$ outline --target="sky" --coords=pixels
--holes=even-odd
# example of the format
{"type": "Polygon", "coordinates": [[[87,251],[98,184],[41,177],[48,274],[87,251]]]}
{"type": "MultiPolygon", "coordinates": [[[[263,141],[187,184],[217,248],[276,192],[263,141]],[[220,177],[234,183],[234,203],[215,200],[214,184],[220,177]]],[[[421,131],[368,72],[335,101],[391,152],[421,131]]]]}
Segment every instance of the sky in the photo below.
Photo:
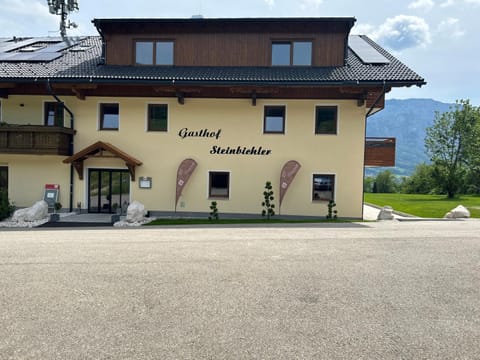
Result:
{"type": "MultiPolygon", "coordinates": [[[[97,18],[189,18],[194,15],[201,15],[206,18],[257,17],[356,17],[356,24],[350,33],[367,35],[424,78],[428,84],[421,87],[395,88],[388,94],[387,98],[429,98],[443,102],[452,103],[460,99],[470,99],[472,104],[480,106],[480,0],[275,0],[247,0],[237,1],[215,0],[182,0],[178,1],[162,0],[78,0],[79,10],[70,14],[69,19],[79,26],[68,31],[68,35],[98,35],[90,20],[97,18]]],[[[49,14],[47,0],[0,0],[0,37],[27,36],[59,36],[59,16],[49,14]]]]}

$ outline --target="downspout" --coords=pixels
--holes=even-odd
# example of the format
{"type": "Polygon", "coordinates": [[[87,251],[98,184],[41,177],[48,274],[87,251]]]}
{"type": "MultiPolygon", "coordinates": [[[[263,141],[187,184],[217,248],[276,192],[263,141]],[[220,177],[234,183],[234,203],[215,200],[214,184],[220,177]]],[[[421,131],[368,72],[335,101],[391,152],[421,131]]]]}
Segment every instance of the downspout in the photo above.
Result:
{"type": "MultiPolygon", "coordinates": [[[[368,117],[372,115],[371,113],[382,97],[384,97],[386,93],[386,83],[384,79],[383,84],[382,93],[378,96],[372,105],[369,109],[365,117],[364,141],[364,152],[363,173],[363,179],[366,179],[365,178],[365,174],[366,152],[366,145],[367,127],[367,123],[368,117]]],[[[364,217],[364,199],[363,190],[362,193],[362,220],[364,217]]],[[[362,189],[363,187],[363,180],[362,181],[362,189]]]]}
{"type": "MultiPolygon", "coordinates": [[[[47,79],[47,89],[51,96],[60,104],[62,104],[62,107],[67,111],[70,116],[70,128],[74,131],[74,115],[72,111],[68,108],[54,92],[52,88],[50,83],[50,79],[47,79]]],[[[74,180],[74,169],[73,164],[70,164],[70,182],[69,187],[70,185],[69,194],[69,211],[72,212],[73,210],[73,194],[74,186],[73,188],[74,180]]],[[[69,151],[69,155],[72,155],[74,152],[74,148],[73,133],[70,138],[69,151]]]]}

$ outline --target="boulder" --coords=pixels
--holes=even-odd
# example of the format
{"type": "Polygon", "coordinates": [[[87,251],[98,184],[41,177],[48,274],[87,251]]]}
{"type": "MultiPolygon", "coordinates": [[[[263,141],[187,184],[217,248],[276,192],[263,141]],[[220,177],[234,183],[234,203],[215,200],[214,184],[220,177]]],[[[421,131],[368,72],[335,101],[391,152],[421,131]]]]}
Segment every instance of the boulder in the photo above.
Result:
{"type": "Polygon", "coordinates": [[[380,211],[377,217],[377,220],[393,220],[394,218],[393,214],[393,210],[391,206],[384,206],[380,211]]]}
{"type": "Polygon", "coordinates": [[[470,217],[470,213],[469,210],[462,205],[460,205],[453,209],[444,216],[444,218],[456,219],[459,218],[468,218],[470,217]]]}
{"type": "Polygon", "coordinates": [[[141,222],[145,220],[146,211],[144,205],[137,201],[134,201],[128,206],[127,210],[126,219],[124,219],[128,222],[141,222]]]}
{"type": "Polygon", "coordinates": [[[48,217],[48,204],[43,200],[39,200],[41,201],[36,202],[32,207],[21,209],[15,211],[12,217],[12,222],[32,222],[42,220],[48,217]]]}

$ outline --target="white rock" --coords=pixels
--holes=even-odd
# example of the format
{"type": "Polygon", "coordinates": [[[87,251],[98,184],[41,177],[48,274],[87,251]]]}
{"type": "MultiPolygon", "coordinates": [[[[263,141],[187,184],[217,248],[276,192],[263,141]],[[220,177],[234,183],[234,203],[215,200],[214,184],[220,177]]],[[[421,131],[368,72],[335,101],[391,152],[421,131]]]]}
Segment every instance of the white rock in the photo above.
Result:
{"type": "Polygon", "coordinates": [[[12,222],[33,222],[38,221],[44,219],[48,216],[48,204],[43,200],[39,200],[41,201],[36,202],[32,207],[21,209],[15,211],[12,217],[12,222]]]}
{"type": "Polygon", "coordinates": [[[388,206],[384,206],[380,211],[377,217],[377,220],[392,220],[394,219],[392,207],[388,206]]]}
{"type": "Polygon", "coordinates": [[[453,219],[462,218],[468,218],[470,217],[470,213],[469,210],[462,205],[460,205],[453,209],[444,216],[444,218],[449,218],[453,219]]]}
{"type": "Polygon", "coordinates": [[[128,207],[125,221],[130,222],[128,223],[142,222],[145,220],[146,210],[144,205],[137,201],[133,201],[128,207]]]}

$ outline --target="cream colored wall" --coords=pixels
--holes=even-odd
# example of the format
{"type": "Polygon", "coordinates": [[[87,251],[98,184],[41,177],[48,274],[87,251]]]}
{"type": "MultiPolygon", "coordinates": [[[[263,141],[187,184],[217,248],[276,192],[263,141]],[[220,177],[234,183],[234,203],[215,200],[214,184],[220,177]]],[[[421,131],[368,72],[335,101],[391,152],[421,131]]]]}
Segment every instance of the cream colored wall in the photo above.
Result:
{"type": "MultiPolygon", "coordinates": [[[[75,114],[75,153],[99,140],[111,143],[144,163],[136,169],[137,181],[131,183],[131,200],[139,200],[150,210],[173,211],[175,204],[175,187],[177,167],[183,159],[192,158],[198,162],[198,166],[187,185],[179,202],[178,211],[208,212],[211,201],[208,197],[208,171],[230,171],[230,196],[228,200],[216,199],[220,212],[249,213],[260,214],[263,189],[267,180],[272,182],[276,198],[274,202],[278,208],[280,170],[288,160],[297,160],[302,166],[284,199],[281,214],[325,216],[327,209],[326,202],[312,202],[312,174],[334,174],[336,178],[335,198],[339,216],[357,218],[362,216],[364,136],[365,108],[357,106],[357,101],[309,100],[258,100],[254,107],[249,99],[185,99],[185,105],[179,105],[176,98],[98,98],[90,97],[83,101],[73,97],[61,97],[75,114]],[[315,105],[338,105],[338,135],[314,135],[315,105]],[[264,105],[286,105],[286,134],[263,134],[264,105]],[[146,132],[146,110],[149,103],[168,104],[169,118],[169,132],[146,132]],[[120,126],[118,131],[99,131],[99,103],[119,102],[120,106],[120,126]],[[264,156],[244,155],[214,155],[209,153],[214,145],[225,147],[253,146],[271,150],[271,155],[264,156]],[[207,128],[211,131],[222,131],[219,139],[203,138],[179,138],[178,131],[183,128],[195,131],[207,128]],[[152,189],[138,189],[139,176],[152,177],[152,189]]],[[[62,164],[63,157],[35,156],[0,156],[0,162],[8,162],[10,169],[10,197],[21,206],[26,206],[42,196],[44,183],[61,183],[61,204],[68,206],[69,165],[62,164]]],[[[52,100],[48,97],[31,97],[11,96],[2,102],[3,120],[14,123],[25,121],[43,123],[43,102],[52,100]]],[[[87,175],[90,168],[126,168],[122,160],[111,158],[90,158],[84,162],[84,180],[80,180],[75,172],[73,207],[79,201],[85,209],[87,202],[87,175]]]]}
{"type": "Polygon", "coordinates": [[[8,166],[9,170],[8,189],[10,201],[14,202],[17,207],[27,207],[31,206],[37,201],[43,199],[45,184],[60,184],[59,201],[66,209],[69,205],[69,166],[62,163],[63,157],[57,156],[40,156],[18,155],[10,155],[0,154],[0,164],[8,166]]]}
{"type": "MultiPolygon", "coordinates": [[[[284,199],[281,214],[312,215],[326,215],[326,202],[312,202],[312,177],[314,173],[336,175],[336,204],[341,217],[361,217],[363,183],[364,107],[357,107],[356,101],[276,100],[258,100],[254,107],[248,99],[185,99],[185,105],[180,105],[175,98],[162,99],[126,98],[89,98],[85,101],[75,100],[72,105],[76,116],[75,152],[99,140],[109,142],[143,162],[137,169],[136,176],[152,177],[153,189],[139,189],[137,181],[131,183],[131,200],[138,200],[151,210],[173,211],[175,203],[175,184],[178,165],[186,158],[193,158],[198,162],[198,166],[185,189],[179,202],[178,211],[208,211],[212,199],[208,199],[208,171],[230,171],[230,196],[228,200],[216,199],[220,212],[260,213],[264,181],[272,181],[278,206],[279,177],[282,166],[289,160],[298,160],[302,167],[284,199]],[[339,105],[339,124],[338,135],[314,135],[315,105],[339,105]],[[285,135],[263,134],[263,119],[264,105],[286,105],[286,131],[285,135]],[[145,132],[147,103],[163,103],[169,106],[169,132],[145,132]],[[120,123],[118,131],[98,131],[98,108],[100,103],[116,102],[120,103],[120,123]],[[227,155],[211,155],[210,151],[214,145],[235,147],[239,146],[260,146],[273,152],[269,156],[227,155]],[[195,131],[207,128],[211,131],[222,131],[219,139],[201,138],[180,139],[178,132],[184,127],[195,131]]],[[[90,159],[85,162],[85,180],[88,168],[125,167],[121,161],[110,159],[90,159]]],[[[86,204],[86,182],[78,180],[76,175],[75,200],[86,204]]]]}
{"type": "MultiPolygon", "coordinates": [[[[22,96],[12,95],[2,101],[2,121],[12,124],[29,125],[44,125],[44,102],[55,102],[56,100],[51,96],[22,96]]],[[[66,111],[64,114],[65,127],[70,127],[70,117],[66,111]]],[[[66,106],[69,106],[70,97],[62,97],[61,98],[64,102],[66,106]]]]}

